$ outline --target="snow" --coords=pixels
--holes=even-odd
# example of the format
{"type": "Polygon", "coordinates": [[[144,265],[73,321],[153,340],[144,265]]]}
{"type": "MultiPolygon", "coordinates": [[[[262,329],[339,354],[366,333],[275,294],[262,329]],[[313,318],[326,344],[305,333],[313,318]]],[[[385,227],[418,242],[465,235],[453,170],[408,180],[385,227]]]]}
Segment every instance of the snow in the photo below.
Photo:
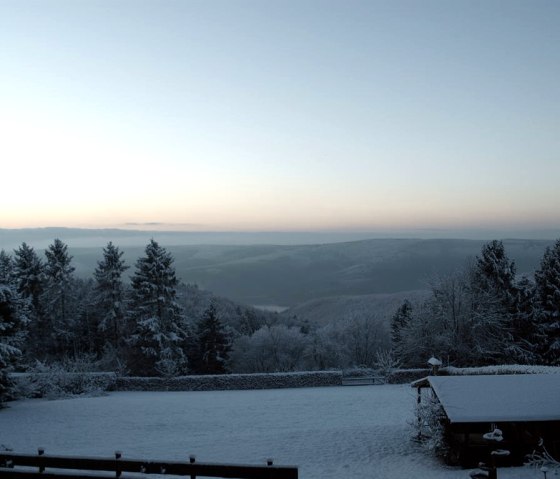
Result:
{"type": "Polygon", "coordinates": [[[448,366],[443,369],[448,372],[447,373],[451,375],[479,375],[502,374],[560,374],[560,367],[556,366],[530,365],[522,365],[514,364],[512,365],[498,365],[478,367],[458,368],[452,366],[448,366]]]}
{"type": "MultiPolygon", "coordinates": [[[[314,388],[236,391],[174,392],[117,392],[101,397],[60,400],[27,400],[10,403],[10,408],[0,411],[0,443],[22,453],[36,453],[37,447],[45,447],[47,454],[72,454],[110,456],[117,450],[122,450],[124,458],[186,460],[194,453],[198,461],[263,464],[270,456],[276,465],[298,465],[301,479],[363,479],[410,479],[415,478],[456,479],[468,477],[468,471],[444,466],[411,440],[416,392],[408,385],[384,385],[380,386],[314,388]]],[[[543,477],[539,471],[525,468],[500,469],[499,479],[535,479],[543,477]]]]}
{"type": "Polygon", "coordinates": [[[426,362],[431,366],[441,366],[442,364],[442,362],[438,359],[434,357],[432,357],[426,362]]]}
{"type": "Polygon", "coordinates": [[[443,406],[449,419],[453,423],[477,422],[537,421],[560,420],[560,374],[520,374],[516,375],[439,376],[432,376],[428,378],[429,382],[443,406]]]}

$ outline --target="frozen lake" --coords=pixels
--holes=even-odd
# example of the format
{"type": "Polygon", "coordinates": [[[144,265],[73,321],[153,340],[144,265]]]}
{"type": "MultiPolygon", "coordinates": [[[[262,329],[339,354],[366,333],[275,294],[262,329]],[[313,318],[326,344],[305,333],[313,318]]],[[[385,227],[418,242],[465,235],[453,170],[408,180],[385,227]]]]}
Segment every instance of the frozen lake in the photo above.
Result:
{"type": "MultiPolygon", "coordinates": [[[[111,456],[115,450],[121,450],[127,458],[186,460],[190,454],[195,454],[198,461],[262,464],[270,457],[278,465],[298,465],[301,479],[356,478],[398,478],[468,479],[468,471],[444,467],[410,440],[416,392],[407,385],[343,387],[236,391],[188,392],[117,392],[102,397],[59,400],[27,400],[10,403],[10,409],[0,410],[0,443],[18,452],[35,453],[38,446],[45,447],[47,454],[71,454],[111,456]]],[[[526,468],[500,470],[499,479],[534,479],[542,477],[542,473],[526,468]]]]}

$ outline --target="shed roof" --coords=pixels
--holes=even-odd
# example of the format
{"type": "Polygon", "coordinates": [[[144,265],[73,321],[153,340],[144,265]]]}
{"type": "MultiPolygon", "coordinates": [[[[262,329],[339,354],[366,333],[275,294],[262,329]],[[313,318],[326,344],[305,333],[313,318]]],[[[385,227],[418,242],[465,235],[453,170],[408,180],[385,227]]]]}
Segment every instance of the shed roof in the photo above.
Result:
{"type": "MultiPolygon", "coordinates": [[[[487,375],[465,376],[431,376],[426,378],[443,406],[449,419],[453,423],[560,421],[560,374],[529,374],[525,375],[487,375]]],[[[416,384],[421,387],[421,380],[416,384]]]]}

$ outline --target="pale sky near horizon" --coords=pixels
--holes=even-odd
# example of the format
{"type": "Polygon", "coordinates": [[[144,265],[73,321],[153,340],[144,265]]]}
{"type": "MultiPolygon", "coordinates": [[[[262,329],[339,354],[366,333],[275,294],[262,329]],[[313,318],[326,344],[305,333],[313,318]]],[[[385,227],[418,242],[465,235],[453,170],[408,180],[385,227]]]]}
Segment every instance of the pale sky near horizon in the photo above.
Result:
{"type": "Polygon", "coordinates": [[[380,230],[426,228],[546,229],[560,226],[560,1],[431,1],[203,0],[197,1],[87,0],[0,0],[0,154],[2,169],[0,228],[56,226],[117,227],[158,223],[169,229],[213,231],[332,230],[380,230]]]}

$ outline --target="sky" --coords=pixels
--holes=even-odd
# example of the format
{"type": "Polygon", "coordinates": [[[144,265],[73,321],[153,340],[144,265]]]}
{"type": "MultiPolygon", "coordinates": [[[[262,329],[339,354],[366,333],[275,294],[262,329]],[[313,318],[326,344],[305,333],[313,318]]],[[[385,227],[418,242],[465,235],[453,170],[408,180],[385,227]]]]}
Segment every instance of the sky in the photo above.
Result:
{"type": "Polygon", "coordinates": [[[60,226],[93,228],[104,227],[198,231],[334,231],[495,230],[529,232],[560,229],[560,1],[455,1],[181,0],[0,0],[0,228],[60,226]]]}

